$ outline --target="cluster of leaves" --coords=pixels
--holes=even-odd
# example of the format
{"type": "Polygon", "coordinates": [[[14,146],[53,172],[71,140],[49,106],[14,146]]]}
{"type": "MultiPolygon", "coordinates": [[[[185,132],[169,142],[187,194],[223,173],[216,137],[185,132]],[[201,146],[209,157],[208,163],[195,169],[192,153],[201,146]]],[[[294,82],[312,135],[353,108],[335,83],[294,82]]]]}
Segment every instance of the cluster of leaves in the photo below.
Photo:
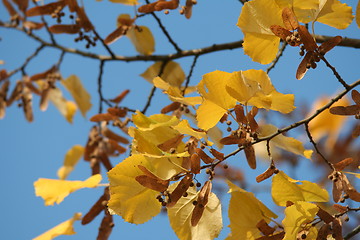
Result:
{"type": "MultiPolygon", "coordinates": [[[[162,108],[159,114],[145,116],[145,110],[132,110],[120,104],[130,90],[123,92],[115,98],[107,100],[100,95],[100,106],[104,101],[108,106],[107,111],[91,116],[90,121],[98,123],[91,129],[85,147],[76,145],[66,154],[63,167],[58,170],[59,179],[40,179],[34,183],[36,195],[42,197],[47,205],[59,204],[71,193],[82,188],[93,188],[101,185],[101,166],[106,167],[109,184],[105,186],[104,193],[83,218],[78,212],[74,217],[34,239],[50,239],[62,234],[74,234],[71,223],[82,218],[82,224],[89,223],[102,212],[104,213],[97,239],[107,239],[112,231],[114,215],[119,215],[128,223],[143,224],[166,209],[171,226],[179,239],[213,239],[218,236],[223,226],[220,200],[213,190],[217,169],[230,167],[224,161],[243,150],[250,168],[256,169],[258,152],[264,150],[270,159],[269,168],[255,179],[258,183],[272,177],[271,194],[274,204],[284,207],[284,217],[281,224],[274,221],[278,216],[252,194],[227,180],[231,197],[228,209],[231,232],[226,239],[288,240],[299,239],[343,239],[342,227],[348,213],[360,209],[336,204],[330,207],[328,191],[317,183],[292,179],[275,166],[276,154],[279,150],[310,159],[314,151],[305,148],[303,142],[283,134],[301,125],[305,125],[309,140],[324,163],[330,167],[328,178],[333,184],[332,196],[335,203],[348,199],[360,203],[360,195],[345,174],[352,174],[359,178],[360,174],[342,171],[356,161],[351,156],[330,161],[321,154],[315,141],[320,138],[323,130],[318,126],[324,123],[320,114],[327,111],[333,118],[337,115],[353,115],[359,120],[360,108],[360,93],[354,89],[351,96],[356,105],[329,107],[360,83],[348,85],[325,58],[325,54],[342,42],[342,37],[336,36],[318,46],[305,24],[319,22],[340,29],[347,28],[353,19],[351,7],[336,0],[309,0],[305,1],[269,0],[253,0],[244,4],[237,24],[244,34],[243,51],[258,63],[267,64],[275,60],[278,55],[280,41],[300,49],[300,55],[304,57],[296,72],[296,79],[302,79],[309,68],[316,68],[317,61],[324,61],[345,89],[345,93],[323,107],[318,107],[315,114],[286,128],[280,129],[260,117],[263,112],[274,111],[286,115],[294,110],[294,94],[278,93],[266,71],[253,69],[236,71],[231,73],[218,70],[204,74],[197,86],[190,86],[180,65],[173,61],[154,62],[141,76],[167,95],[172,103],[162,108]],[[81,158],[88,161],[93,175],[85,181],[70,181],[66,179],[81,158]],[[115,166],[111,164],[110,157],[124,158],[115,166]],[[224,145],[235,150],[225,156],[224,145]],[[228,135],[223,136],[221,130],[226,123],[228,135]],[[115,132],[122,131],[126,138],[115,132]],[[206,179],[201,182],[200,173],[206,179]],[[129,156],[123,156],[129,151],[129,156]]],[[[40,110],[46,110],[49,99],[70,123],[78,107],[84,116],[91,107],[90,97],[78,78],[73,75],[64,80],[58,72],[60,61],[50,69],[31,76],[27,76],[22,66],[23,77],[8,97],[11,73],[1,70],[0,117],[5,117],[5,109],[15,101],[21,101],[27,121],[32,121],[32,94],[40,95],[40,110]],[[71,93],[76,103],[64,99],[60,89],[55,85],[59,81],[71,93]]],[[[29,30],[39,29],[46,25],[27,21],[27,17],[49,15],[57,19],[57,23],[47,28],[51,34],[78,34],[76,41],[87,40],[87,48],[94,46],[99,37],[82,7],[74,0],[57,1],[28,9],[28,1],[14,1],[20,11],[15,10],[11,1],[3,0],[14,26],[21,24],[29,30]],[[65,6],[69,8],[71,24],[61,24],[65,6]]],[[[138,15],[133,18],[129,15],[121,14],[117,20],[117,28],[102,41],[105,47],[125,35],[133,42],[138,53],[148,56],[153,55],[155,42],[148,27],[135,25],[138,15]]],[[[138,12],[146,14],[177,9],[181,6],[179,0],[159,0],[139,7],[138,12]]],[[[187,0],[180,12],[190,19],[195,1],[187,0]]],[[[358,123],[352,134],[353,139],[359,136],[360,128],[358,123]]],[[[138,1],[128,0],[115,0],[120,3],[134,5],[138,1]]],[[[330,124],[338,124],[327,129],[340,129],[342,123],[334,120],[330,124]]]]}

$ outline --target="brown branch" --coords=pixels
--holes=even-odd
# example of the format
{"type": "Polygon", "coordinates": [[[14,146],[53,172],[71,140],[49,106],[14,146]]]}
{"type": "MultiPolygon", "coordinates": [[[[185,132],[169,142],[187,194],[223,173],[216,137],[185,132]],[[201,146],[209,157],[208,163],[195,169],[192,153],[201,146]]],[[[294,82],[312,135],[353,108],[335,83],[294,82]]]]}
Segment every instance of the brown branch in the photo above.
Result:
{"type": "Polygon", "coordinates": [[[349,85],[345,82],[336,70],[335,67],[334,67],[328,62],[324,56],[320,56],[321,60],[323,60],[325,62],[326,66],[330,68],[337,79],[343,86],[345,89],[349,89],[349,85]]]}
{"type": "Polygon", "coordinates": [[[359,225],[355,228],[344,237],[344,240],[346,240],[351,239],[351,238],[359,233],[360,233],[360,225],[359,225]]]}
{"type": "Polygon", "coordinates": [[[284,42],[283,41],[281,49],[278,52],[276,57],[268,68],[267,67],[266,73],[269,73],[276,65],[280,58],[283,54],[287,45],[287,44],[288,43],[284,42]]]}
{"type": "Polygon", "coordinates": [[[200,55],[195,55],[195,57],[194,57],[192,65],[191,65],[189,73],[186,80],[185,86],[182,92],[183,95],[185,95],[185,92],[189,84],[190,80],[191,77],[194,69],[197,62],[197,60],[199,56],[200,55]]]}
{"type": "Polygon", "coordinates": [[[100,41],[104,47],[108,52],[112,58],[116,58],[115,54],[114,53],[110,48],[104,41],[103,39],[94,28],[93,31],[93,32],[95,35],[100,41]]]}
{"type": "MultiPolygon", "coordinates": [[[[23,28],[15,26],[11,24],[2,22],[0,20],[0,27],[3,27],[17,30],[26,33],[28,36],[46,46],[53,47],[69,53],[77,54],[81,56],[100,60],[109,61],[123,61],[127,62],[138,61],[167,61],[181,58],[189,56],[202,55],[209,53],[226,50],[231,50],[239,48],[242,48],[243,40],[232,42],[225,43],[221,44],[216,44],[209,46],[197,49],[185,50],[175,53],[171,53],[166,55],[153,55],[147,56],[143,55],[133,56],[115,56],[115,58],[109,56],[99,55],[94,53],[82,51],[77,49],[69,48],[63,46],[58,44],[53,44],[44,40],[36,35],[32,33],[27,33],[23,28]]],[[[360,49],[360,39],[345,38],[344,37],[342,41],[338,46],[349,47],[360,49]]],[[[316,35],[316,39],[318,43],[321,43],[328,40],[333,37],[327,36],[316,35]]]]}
{"type": "Polygon", "coordinates": [[[104,67],[104,61],[100,61],[99,72],[98,81],[98,85],[99,103],[99,108],[98,112],[101,113],[102,113],[103,109],[102,104],[105,103],[110,107],[111,107],[111,104],[103,97],[102,90],[102,79],[104,67]]]}

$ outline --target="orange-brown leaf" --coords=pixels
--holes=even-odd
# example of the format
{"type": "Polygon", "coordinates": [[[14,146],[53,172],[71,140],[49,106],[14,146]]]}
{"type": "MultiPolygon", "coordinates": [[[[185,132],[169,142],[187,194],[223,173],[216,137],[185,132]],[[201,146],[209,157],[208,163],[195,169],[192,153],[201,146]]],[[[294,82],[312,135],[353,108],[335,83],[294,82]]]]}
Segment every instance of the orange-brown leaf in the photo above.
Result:
{"type": "Polygon", "coordinates": [[[336,36],[323,43],[319,46],[319,52],[324,55],[325,54],[340,43],[342,41],[342,37],[340,36],[336,36]]]}
{"type": "Polygon", "coordinates": [[[335,164],[334,165],[334,166],[337,171],[341,171],[346,167],[353,163],[354,161],[354,159],[352,158],[346,158],[341,161],[335,164]]]}
{"type": "Polygon", "coordinates": [[[174,102],[170,104],[161,109],[161,113],[164,114],[177,110],[181,105],[182,104],[178,102],[174,102]]]}
{"type": "Polygon", "coordinates": [[[292,35],[292,33],[288,30],[278,25],[271,25],[270,28],[271,31],[277,36],[283,40],[286,40],[286,37],[292,35]]]}
{"type": "Polygon", "coordinates": [[[282,17],[284,25],[287,30],[294,30],[298,28],[299,26],[298,22],[295,15],[294,14],[291,9],[290,9],[286,7],[286,8],[283,9],[282,13],[282,17]]]}
{"type": "Polygon", "coordinates": [[[113,115],[109,113],[100,113],[95,115],[90,118],[90,121],[94,122],[107,121],[112,121],[117,119],[118,118],[113,115]]]}
{"type": "Polygon", "coordinates": [[[69,34],[75,34],[79,32],[80,30],[80,26],[76,24],[57,24],[49,27],[49,31],[55,34],[60,34],[64,33],[69,34]]]}
{"type": "Polygon", "coordinates": [[[127,110],[123,108],[113,107],[111,107],[107,109],[107,112],[110,113],[110,114],[120,118],[125,117],[127,113],[127,110]]]}
{"type": "Polygon", "coordinates": [[[315,52],[309,51],[311,52],[307,52],[305,56],[299,65],[296,74],[296,78],[299,80],[301,80],[304,76],[308,69],[308,64],[309,64],[312,57],[314,53],[315,52]]]}
{"type": "Polygon", "coordinates": [[[115,103],[118,104],[125,98],[130,91],[128,88],[127,90],[125,90],[117,96],[115,98],[111,99],[110,100],[110,101],[115,103]]]}
{"type": "Polygon", "coordinates": [[[31,8],[26,11],[26,15],[27,17],[43,15],[49,15],[53,13],[56,9],[60,8],[62,9],[65,5],[65,1],[58,1],[54,2],[40,6],[38,6],[31,8]]]}
{"type": "Polygon", "coordinates": [[[358,105],[360,105],[360,93],[356,90],[352,90],[351,94],[352,96],[353,101],[358,105]]]}
{"type": "Polygon", "coordinates": [[[255,151],[252,145],[250,146],[248,146],[244,148],[244,150],[248,164],[252,169],[256,169],[256,160],[255,151]]]}
{"type": "Polygon", "coordinates": [[[104,39],[104,43],[108,45],[114,42],[120,38],[121,37],[125,35],[129,28],[126,26],[122,25],[119,27],[111,33],[104,39]]]}
{"type": "Polygon", "coordinates": [[[209,164],[213,162],[214,159],[207,155],[202,149],[198,148],[197,149],[196,147],[195,152],[198,154],[205,164],[209,164]]]}
{"type": "Polygon", "coordinates": [[[263,219],[261,219],[256,225],[256,226],[259,230],[260,232],[266,236],[270,235],[271,234],[275,231],[275,228],[269,226],[265,220],[263,219]]]}
{"type": "Polygon", "coordinates": [[[197,200],[197,204],[196,204],[194,209],[193,210],[191,218],[191,224],[193,227],[197,225],[201,218],[206,205],[208,201],[208,197],[211,191],[212,187],[212,182],[210,181],[206,181],[204,185],[200,191],[197,200]]]}
{"type": "Polygon", "coordinates": [[[191,172],[195,174],[199,174],[200,172],[200,156],[198,154],[194,153],[195,154],[192,154],[190,159],[191,163],[191,172]]]}
{"type": "Polygon", "coordinates": [[[311,35],[306,27],[302,25],[299,25],[298,29],[299,35],[300,33],[301,40],[304,45],[305,49],[308,51],[314,51],[318,47],[314,39],[311,35]]]}
{"type": "Polygon", "coordinates": [[[354,115],[360,112],[360,105],[352,105],[348,106],[337,106],[330,108],[330,113],[337,115],[354,115]]]}
{"type": "Polygon", "coordinates": [[[190,173],[188,173],[179,183],[176,187],[173,192],[170,193],[169,197],[169,201],[167,205],[167,207],[173,207],[177,202],[183,195],[188,189],[193,179],[193,175],[190,173]]]}
{"type": "Polygon", "coordinates": [[[276,168],[274,167],[269,167],[266,171],[256,177],[256,181],[259,183],[265,180],[270,177],[274,174],[276,168]]]}
{"type": "Polygon", "coordinates": [[[175,148],[181,143],[184,136],[183,134],[180,134],[168,140],[163,143],[158,145],[157,147],[163,151],[168,151],[173,148],[175,148]]]}

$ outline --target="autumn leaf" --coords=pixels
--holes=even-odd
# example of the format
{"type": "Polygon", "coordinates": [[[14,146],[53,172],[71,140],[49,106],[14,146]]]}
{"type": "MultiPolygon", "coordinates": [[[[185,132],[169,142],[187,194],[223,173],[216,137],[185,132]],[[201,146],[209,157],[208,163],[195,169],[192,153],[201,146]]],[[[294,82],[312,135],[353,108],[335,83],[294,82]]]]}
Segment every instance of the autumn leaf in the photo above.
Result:
{"type": "Polygon", "coordinates": [[[237,24],[244,34],[244,44],[243,42],[244,53],[252,58],[252,60],[263,64],[268,64],[275,58],[278,51],[280,39],[270,30],[271,25],[275,25],[284,26],[281,15],[282,9],[277,5],[275,1],[263,0],[253,0],[244,4],[239,18],[237,24]]]}
{"type": "Polygon", "coordinates": [[[69,101],[64,98],[60,89],[56,88],[51,90],[49,95],[49,99],[55,106],[59,111],[65,118],[69,123],[72,123],[73,122],[73,118],[75,114],[77,109],[77,105],[74,102],[70,101],[69,101]]]}
{"type": "Polygon", "coordinates": [[[315,204],[304,202],[299,201],[290,206],[285,209],[285,217],[282,222],[284,227],[285,232],[285,236],[283,240],[292,240],[297,239],[298,233],[304,229],[304,225],[307,224],[310,229],[305,239],[316,239],[317,233],[317,229],[311,226],[311,221],[313,221],[319,209],[315,204]]]}
{"type": "Polygon", "coordinates": [[[147,55],[151,55],[155,50],[155,41],[153,36],[149,28],[145,26],[136,26],[138,27],[133,27],[129,29],[126,33],[126,36],[130,39],[132,43],[140,54],[147,55]]]}
{"type": "Polygon", "coordinates": [[[360,28],[360,0],[357,5],[356,12],[356,22],[359,28],[360,28]]]}
{"type": "Polygon", "coordinates": [[[109,211],[114,214],[120,215],[127,222],[138,224],[144,223],[161,212],[161,203],[155,198],[159,193],[140,184],[135,178],[140,175],[145,174],[137,167],[140,165],[146,168],[158,177],[156,170],[151,162],[144,156],[140,154],[134,154],[117,165],[107,173],[110,185],[110,199],[108,203],[109,211]]]}
{"type": "Polygon", "coordinates": [[[68,175],[72,172],[75,166],[84,154],[84,147],[83,147],[80,145],[75,145],[67,152],[64,159],[64,163],[62,167],[58,170],[57,174],[59,178],[59,179],[64,180],[66,179],[68,175]]]}
{"type": "Polygon", "coordinates": [[[308,181],[301,181],[295,180],[287,176],[284,172],[280,171],[279,173],[275,175],[272,179],[272,197],[275,203],[280,206],[286,206],[288,201],[295,202],[301,201],[312,202],[329,202],[329,197],[328,192],[315,183],[308,181]]]}
{"type": "MultiPolygon", "coordinates": [[[[138,0],[108,0],[111,2],[116,3],[120,3],[126,5],[136,5],[140,4],[138,2],[138,0]]],[[[98,0],[96,1],[100,1],[102,0],[98,0]]]]}
{"type": "Polygon", "coordinates": [[[295,109],[294,104],[294,95],[290,94],[284,94],[277,92],[275,88],[272,84],[267,74],[262,70],[257,70],[251,69],[251,70],[235,72],[233,73],[227,82],[226,89],[227,93],[241,103],[245,105],[250,105],[255,106],[258,108],[264,108],[268,110],[272,110],[279,111],[283,113],[288,113],[295,109]]]}
{"type": "Polygon", "coordinates": [[[34,240],[50,240],[56,238],[57,236],[64,235],[72,235],[76,234],[76,233],[73,228],[73,225],[75,221],[81,220],[82,214],[80,213],[75,213],[73,217],[70,219],[61,223],[49,230],[35,238],[31,239],[34,240]]]}
{"type": "Polygon", "coordinates": [[[271,218],[277,218],[277,215],[270,210],[259,200],[255,197],[253,193],[244,190],[238,187],[234,184],[228,181],[229,188],[229,192],[231,196],[228,213],[229,215],[231,232],[225,240],[249,239],[254,240],[262,235],[260,231],[257,227],[258,222],[263,219],[269,224],[271,218]]]}
{"type": "Polygon", "coordinates": [[[71,75],[66,79],[61,81],[61,82],[70,93],[74,99],[81,112],[84,117],[86,117],[86,114],[90,109],[92,105],[90,100],[91,98],[90,94],[89,94],[83,86],[79,78],[75,75],[71,75]]]}
{"type": "Polygon", "coordinates": [[[190,125],[188,121],[189,120],[184,119],[175,126],[173,128],[179,132],[179,133],[189,135],[194,137],[197,139],[207,138],[206,137],[206,133],[201,131],[194,130],[190,125]]]}
{"type": "Polygon", "coordinates": [[[226,88],[226,84],[231,74],[226,72],[216,70],[216,71],[205,74],[200,82],[197,87],[199,92],[203,98],[203,102],[196,111],[197,115],[198,126],[202,129],[207,130],[215,126],[221,118],[229,109],[234,107],[237,101],[227,93],[226,88]]]}
{"type": "Polygon", "coordinates": [[[93,188],[97,186],[100,182],[102,178],[100,174],[89,177],[86,181],[71,181],[63,180],[49,179],[41,178],[34,182],[35,192],[36,196],[39,196],[43,198],[46,206],[52,205],[56,202],[57,204],[61,203],[64,199],[66,197],[71,193],[80,189],[85,188],[93,188]]]}
{"type": "MultiPolygon", "coordinates": [[[[275,146],[287,151],[303,156],[309,159],[310,159],[313,151],[305,149],[302,143],[294,138],[285,136],[280,134],[270,140],[270,147],[275,146]]],[[[261,137],[265,138],[277,132],[278,129],[274,126],[270,124],[267,124],[259,127],[259,137],[261,137]]]]}
{"type": "MultiPolygon", "coordinates": [[[[171,86],[180,88],[186,77],[184,72],[179,64],[173,61],[168,61],[170,62],[167,62],[163,70],[160,78],[171,86]]],[[[140,75],[142,77],[146,80],[151,83],[153,83],[153,79],[159,75],[160,71],[161,67],[162,69],[163,62],[155,62],[155,63],[148,68],[147,68],[145,72],[140,75]]]]}
{"type": "MultiPolygon", "coordinates": [[[[207,203],[200,219],[196,226],[191,226],[191,218],[193,211],[195,207],[193,203],[197,198],[199,193],[197,191],[195,186],[188,188],[186,197],[181,197],[173,207],[167,209],[168,217],[172,228],[180,240],[193,240],[197,239],[206,240],[212,240],[218,236],[222,228],[222,222],[221,205],[219,200],[214,193],[210,193],[208,199],[207,203]]],[[[176,187],[179,182],[172,184],[169,188],[170,194],[176,187]]]]}

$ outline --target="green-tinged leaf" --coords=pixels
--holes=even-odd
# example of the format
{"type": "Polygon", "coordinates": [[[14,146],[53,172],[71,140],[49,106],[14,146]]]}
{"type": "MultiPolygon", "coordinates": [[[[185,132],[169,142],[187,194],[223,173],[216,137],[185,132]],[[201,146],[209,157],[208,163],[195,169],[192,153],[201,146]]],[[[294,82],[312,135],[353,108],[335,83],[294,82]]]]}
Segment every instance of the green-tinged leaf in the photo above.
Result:
{"type": "Polygon", "coordinates": [[[308,224],[307,227],[310,229],[307,235],[306,239],[316,239],[317,234],[317,230],[315,227],[311,227],[311,223],[314,219],[319,209],[316,205],[311,203],[305,202],[296,202],[290,206],[285,209],[285,217],[282,222],[284,227],[285,232],[285,236],[283,240],[292,240],[297,239],[298,233],[303,230],[305,225],[308,224]]]}
{"type": "Polygon", "coordinates": [[[65,87],[70,93],[74,99],[81,112],[84,117],[86,117],[86,113],[90,110],[92,105],[91,102],[91,96],[86,90],[83,86],[79,78],[75,75],[71,75],[66,79],[61,81],[62,83],[65,87]]]}
{"type": "MultiPolygon", "coordinates": [[[[199,239],[204,240],[212,240],[218,236],[222,228],[222,222],[221,205],[219,200],[214,193],[210,193],[208,200],[203,213],[199,221],[195,227],[191,226],[191,219],[192,213],[195,207],[193,203],[197,198],[199,192],[196,191],[196,187],[190,187],[187,191],[187,197],[181,197],[173,207],[167,209],[168,215],[170,222],[172,228],[180,240],[195,240],[199,239]]],[[[176,187],[178,183],[174,183],[168,188],[171,193],[176,187]]]]}
{"type": "Polygon", "coordinates": [[[231,232],[225,240],[236,240],[241,239],[254,240],[262,235],[256,225],[260,220],[264,219],[268,224],[271,218],[277,218],[277,215],[270,210],[259,200],[255,197],[253,193],[246,191],[238,187],[230,182],[228,182],[229,188],[229,193],[231,193],[231,197],[228,212],[230,220],[230,226],[231,232]]]}
{"type": "Polygon", "coordinates": [[[80,213],[75,213],[73,217],[70,219],[61,223],[49,230],[35,238],[32,239],[35,240],[51,240],[61,235],[72,235],[76,234],[76,233],[73,228],[73,225],[75,221],[81,220],[82,214],[80,213]]]}
{"type": "MultiPolygon", "coordinates": [[[[309,159],[310,159],[313,151],[311,150],[306,150],[301,142],[291,137],[288,137],[280,134],[270,140],[270,146],[275,145],[275,146],[287,151],[291,152],[295,154],[301,155],[309,159]]],[[[262,137],[266,137],[271,135],[277,132],[278,129],[274,126],[270,124],[267,124],[259,127],[259,136],[262,137]]]]}
{"type": "Polygon", "coordinates": [[[90,177],[84,181],[72,181],[52,179],[47,179],[41,178],[34,182],[35,192],[36,196],[39,196],[43,198],[45,202],[45,205],[52,205],[56,202],[57,204],[61,203],[64,199],[66,197],[71,193],[80,189],[85,188],[93,188],[97,186],[100,182],[102,178],[100,174],[97,174],[90,177]]]}
{"type": "Polygon", "coordinates": [[[63,166],[58,170],[57,174],[59,178],[63,180],[67,178],[67,177],[73,170],[75,166],[84,154],[84,147],[80,145],[74,145],[66,154],[64,160],[63,166]]]}
{"type": "MultiPolygon", "coordinates": [[[[167,62],[162,72],[161,76],[162,80],[170,84],[170,86],[178,87],[182,86],[181,85],[185,79],[185,74],[181,67],[178,63],[172,61],[168,61],[170,62],[167,62]]],[[[153,79],[158,76],[162,67],[163,63],[164,62],[156,62],[148,68],[145,72],[140,75],[142,77],[146,80],[151,83],[153,83],[153,79]]]]}
{"type": "Polygon", "coordinates": [[[287,201],[296,202],[300,201],[313,202],[329,202],[329,195],[327,191],[315,183],[308,181],[301,181],[295,180],[287,176],[284,172],[280,171],[279,173],[275,175],[272,179],[272,197],[275,203],[280,206],[286,206],[287,201]]]}
{"type": "Polygon", "coordinates": [[[153,36],[151,32],[148,27],[144,26],[140,26],[136,27],[133,27],[128,30],[126,34],[126,36],[130,39],[132,43],[140,54],[147,55],[151,55],[155,50],[155,41],[153,36]]]}

